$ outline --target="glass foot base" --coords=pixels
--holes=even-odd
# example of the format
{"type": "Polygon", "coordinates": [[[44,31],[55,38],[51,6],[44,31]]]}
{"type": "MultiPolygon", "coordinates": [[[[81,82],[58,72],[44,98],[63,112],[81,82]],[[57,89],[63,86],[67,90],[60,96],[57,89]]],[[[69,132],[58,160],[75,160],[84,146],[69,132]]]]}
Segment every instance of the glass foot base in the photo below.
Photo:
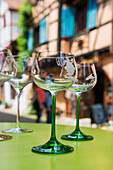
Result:
{"type": "Polygon", "coordinates": [[[4,130],[1,132],[10,133],[18,133],[16,134],[25,133],[32,132],[34,130],[22,128],[13,128],[11,129],[4,130]]]}
{"type": "Polygon", "coordinates": [[[82,141],[93,140],[93,137],[89,135],[86,135],[84,134],[80,131],[75,130],[75,131],[70,134],[61,136],[61,139],[67,140],[78,141],[82,141]]]}
{"type": "Polygon", "coordinates": [[[56,140],[55,141],[50,139],[48,142],[42,145],[38,146],[34,146],[32,149],[33,152],[38,153],[43,153],[47,154],[45,153],[51,154],[55,154],[66,153],[71,152],[75,149],[73,147],[66,145],[61,144],[61,143],[56,140]]]}
{"type": "Polygon", "coordinates": [[[2,141],[12,139],[12,136],[4,135],[0,134],[0,141],[2,141]]]}

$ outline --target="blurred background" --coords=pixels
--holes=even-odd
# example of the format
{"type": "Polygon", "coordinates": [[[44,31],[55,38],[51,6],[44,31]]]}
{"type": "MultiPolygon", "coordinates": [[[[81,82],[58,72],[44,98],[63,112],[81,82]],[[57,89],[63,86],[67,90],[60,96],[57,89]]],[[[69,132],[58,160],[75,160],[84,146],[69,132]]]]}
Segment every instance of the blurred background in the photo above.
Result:
{"type": "MultiPolygon", "coordinates": [[[[97,73],[97,85],[90,91],[81,95],[80,112],[80,124],[83,126],[91,126],[96,123],[96,127],[105,123],[109,126],[113,120],[113,0],[0,0],[0,47],[9,48],[13,54],[26,55],[33,56],[34,51],[43,50],[50,50],[54,51],[56,50],[66,52],[75,53],[76,59],[82,61],[95,64],[97,73]]],[[[57,124],[68,124],[72,125],[75,124],[76,110],[76,96],[66,91],[57,92],[56,106],[57,124]]],[[[17,102],[15,91],[7,81],[6,83],[0,87],[0,110],[1,112],[0,121],[13,121],[9,117],[9,115],[16,115],[17,102]]],[[[32,98],[36,87],[34,84],[30,84],[24,88],[20,101],[21,116],[27,120],[35,122],[36,115],[32,105],[32,98]]],[[[44,123],[46,119],[45,108],[41,120],[44,123]]]]}

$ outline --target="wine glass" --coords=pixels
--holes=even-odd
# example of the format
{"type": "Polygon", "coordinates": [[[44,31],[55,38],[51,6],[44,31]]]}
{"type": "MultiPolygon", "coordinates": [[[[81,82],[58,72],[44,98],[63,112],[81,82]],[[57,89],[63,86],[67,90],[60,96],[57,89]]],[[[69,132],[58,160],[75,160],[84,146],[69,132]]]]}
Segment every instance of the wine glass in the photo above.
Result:
{"type": "Polygon", "coordinates": [[[71,92],[75,93],[77,97],[77,103],[76,120],[76,126],[75,130],[71,133],[70,134],[61,136],[61,139],[68,140],[80,141],[91,140],[93,139],[93,137],[89,135],[84,135],[86,134],[82,133],[79,127],[79,111],[80,97],[81,93],[86,92],[92,89],[95,85],[97,81],[97,77],[96,73],[95,66],[94,64],[82,63],[81,64],[77,64],[77,77],[73,85],[68,88],[71,92]]]}
{"type": "Polygon", "coordinates": [[[71,54],[66,54],[62,52],[58,51],[44,51],[36,53],[33,64],[32,69],[32,75],[34,83],[41,88],[46,90],[50,91],[50,92],[52,96],[52,119],[51,136],[49,141],[42,145],[38,146],[34,146],[32,149],[33,152],[42,153],[51,153],[49,154],[65,153],[73,151],[74,149],[73,147],[66,145],[64,145],[57,140],[55,132],[55,109],[56,93],[69,87],[74,82],[76,73],[76,65],[74,56],[71,54]]]}
{"type": "Polygon", "coordinates": [[[22,93],[23,88],[27,85],[32,82],[31,74],[32,58],[30,57],[24,56],[20,56],[16,55],[14,56],[13,56],[15,60],[17,68],[17,73],[15,77],[10,79],[9,82],[12,86],[16,92],[17,94],[17,114],[16,123],[16,127],[11,129],[3,130],[3,132],[10,133],[23,133],[32,132],[32,130],[30,129],[21,128],[20,123],[20,112],[19,108],[20,102],[20,97],[22,93]]]}
{"type": "MultiPolygon", "coordinates": [[[[16,66],[14,58],[13,58],[10,50],[9,49],[1,48],[0,49],[0,85],[2,85],[5,81],[9,80],[15,76],[17,71],[16,68],[16,66]]],[[[0,141],[7,140],[12,138],[12,136],[0,134],[0,141]]]]}

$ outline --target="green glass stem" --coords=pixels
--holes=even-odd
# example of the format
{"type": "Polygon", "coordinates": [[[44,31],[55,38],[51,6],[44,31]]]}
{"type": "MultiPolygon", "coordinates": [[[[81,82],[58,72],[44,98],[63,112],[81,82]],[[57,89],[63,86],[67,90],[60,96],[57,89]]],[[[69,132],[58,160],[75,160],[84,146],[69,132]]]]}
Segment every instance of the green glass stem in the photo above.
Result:
{"type": "Polygon", "coordinates": [[[56,101],[56,92],[51,92],[52,98],[52,121],[51,132],[51,136],[50,140],[56,141],[54,140],[56,140],[55,127],[55,115],[56,101]]]}
{"type": "Polygon", "coordinates": [[[93,137],[89,135],[85,135],[85,134],[81,132],[79,125],[79,113],[80,99],[80,94],[77,94],[77,103],[76,118],[76,125],[75,129],[72,133],[65,135],[61,136],[61,139],[67,140],[80,141],[92,140],[93,138],[93,137]]]}
{"type": "Polygon", "coordinates": [[[19,92],[17,94],[17,112],[16,123],[16,127],[19,128],[20,128],[20,97],[22,92],[23,91],[19,89],[19,92]]]}
{"type": "Polygon", "coordinates": [[[79,113],[80,101],[80,95],[77,95],[77,105],[76,118],[76,126],[75,131],[80,131],[79,124],[79,113]]]}
{"type": "Polygon", "coordinates": [[[16,128],[9,129],[3,130],[3,132],[8,133],[17,133],[15,134],[25,133],[32,132],[32,129],[29,129],[21,128],[20,123],[20,98],[22,91],[22,89],[15,89],[17,93],[17,110],[16,123],[16,128]]]}
{"type": "Polygon", "coordinates": [[[73,147],[66,145],[65,145],[61,143],[56,139],[55,128],[55,116],[56,100],[56,92],[51,92],[52,98],[52,119],[51,132],[51,136],[49,141],[42,145],[38,146],[34,146],[32,149],[33,152],[40,153],[44,153],[48,154],[47,153],[53,154],[66,153],[71,152],[75,149],[73,147]]]}

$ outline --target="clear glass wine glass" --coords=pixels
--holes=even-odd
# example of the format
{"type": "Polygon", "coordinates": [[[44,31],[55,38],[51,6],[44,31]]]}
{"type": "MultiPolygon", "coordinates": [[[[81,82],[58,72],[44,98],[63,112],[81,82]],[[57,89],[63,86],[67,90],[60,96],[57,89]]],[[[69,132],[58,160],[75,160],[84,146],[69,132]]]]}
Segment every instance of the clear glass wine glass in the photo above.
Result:
{"type": "Polygon", "coordinates": [[[53,51],[45,51],[36,53],[35,58],[33,64],[32,71],[32,75],[34,83],[39,87],[46,90],[50,91],[50,92],[52,96],[52,118],[51,135],[50,140],[46,143],[39,146],[34,146],[32,149],[33,152],[42,153],[51,153],[49,154],[65,153],[70,152],[74,150],[73,147],[66,145],[63,144],[58,141],[56,137],[55,130],[55,109],[56,93],[69,87],[74,82],[76,73],[76,65],[74,56],[71,54],[64,54],[63,52],[53,51]]]}
{"type": "Polygon", "coordinates": [[[75,94],[76,94],[77,98],[77,103],[76,120],[76,126],[75,130],[71,133],[70,134],[61,136],[61,139],[68,140],[80,141],[91,140],[93,139],[93,137],[89,135],[85,135],[85,134],[81,132],[79,125],[79,111],[80,97],[81,93],[86,92],[92,89],[95,85],[97,81],[97,78],[95,66],[94,64],[82,63],[81,64],[77,64],[77,77],[74,84],[67,89],[69,90],[75,94]]]}
{"type": "Polygon", "coordinates": [[[17,94],[17,114],[16,123],[16,127],[11,129],[3,130],[3,132],[10,133],[23,133],[32,132],[32,130],[30,129],[21,128],[20,123],[20,108],[19,110],[20,102],[20,97],[22,93],[23,88],[27,85],[32,82],[31,73],[31,67],[33,63],[31,62],[33,61],[31,57],[24,56],[20,56],[14,55],[16,56],[13,56],[15,60],[17,69],[17,72],[16,76],[10,79],[9,82],[12,86],[16,92],[17,94]]]}
{"type": "MultiPolygon", "coordinates": [[[[15,76],[17,71],[15,62],[14,58],[13,58],[10,50],[9,49],[1,48],[0,49],[0,85],[2,85],[5,81],[9,80],[15,76]]],[[[12,138],[12,136],[0,134],[0,141],[7,140],[12,138]]]]}

